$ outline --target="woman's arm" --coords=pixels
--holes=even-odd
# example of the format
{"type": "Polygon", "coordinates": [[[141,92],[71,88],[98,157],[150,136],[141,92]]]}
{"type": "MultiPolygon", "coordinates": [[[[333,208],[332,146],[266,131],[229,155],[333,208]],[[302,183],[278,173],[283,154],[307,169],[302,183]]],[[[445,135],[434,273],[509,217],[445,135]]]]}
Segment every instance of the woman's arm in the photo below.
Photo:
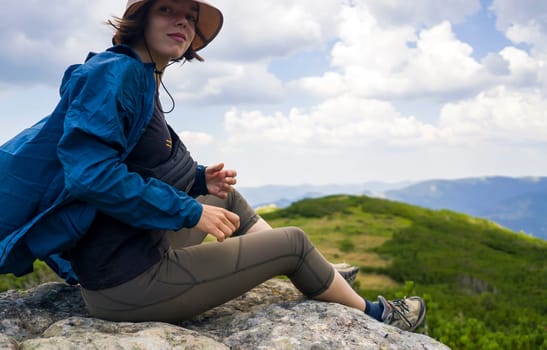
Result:
{"type": "Polygon", "coordinates": [[[148,103],[152,103],[152,97],[142,92],[151,88],[149,78],[142,67],[137,66],[138,62],[130,58],[123,58],[121,62],[87,65],[75,73],[68,83],[71,87],[65,93],[71,94],[71,103],[65,117],[64,132],[58,147],[58,154],[64,170],[66,187],[74,198],[87,202],[101,211],[122,221],[141,228],[179,229],[183,227],[194,227],[198,222],[202,213],[202,206],[195,199],[157,179],[143,179],[140,175],[129,171],[122,160],[140,136],[140,130],[147,126],[142,121],[148,118],[148,103]]]}

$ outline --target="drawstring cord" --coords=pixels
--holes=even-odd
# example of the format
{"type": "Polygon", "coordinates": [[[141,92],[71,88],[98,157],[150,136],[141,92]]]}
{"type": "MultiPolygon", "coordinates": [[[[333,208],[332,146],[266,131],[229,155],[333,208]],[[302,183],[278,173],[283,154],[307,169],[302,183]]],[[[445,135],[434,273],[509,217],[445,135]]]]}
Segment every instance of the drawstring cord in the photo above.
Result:
{"type": "MultiPolygon", "coordinates": [[[[171,101],[172,106],[171,107],[168,111],[164,111],[162,107],[163,106],[159,106],[164,114],[168,114],[172,112],[175,108],[175,101],[173,97],[165,85],[162,78],[163,71],[155,70],[154,72],[158,78],[158,81],[159,79],[161,85],[171,101]]],[[[174,61],[169,64],[166,68],[173,63],[174,63],[174,61]]]]}
{"type": "MultiPolygon", "coordinates": [[[[175,101],[173,97],[165,85],[162,78],[163,74],[163,71],[158,70],[147,43],[145,39],[144,44],[146,49],[151,60],[154,65],[155,68],[154,73],[159,81],[161,85],[171,101],[172,106],[171,107],[168,111],[164,111],[161,105],[160,106],[162,113],[167,114],[171,113],[175,108],[175,101]]],[[[177,61],[172,61],[163,69],[165,69],[177,61]]],[[[183,58],[182,64],[186,63],[186,58],[183,58]]]]}

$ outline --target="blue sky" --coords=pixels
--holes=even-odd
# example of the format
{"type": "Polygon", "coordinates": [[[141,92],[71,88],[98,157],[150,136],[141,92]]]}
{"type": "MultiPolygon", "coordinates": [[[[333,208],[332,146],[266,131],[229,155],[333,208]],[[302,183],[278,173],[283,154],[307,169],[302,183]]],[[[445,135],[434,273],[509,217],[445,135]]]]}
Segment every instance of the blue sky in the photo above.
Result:
{"type": "MultiPolygon", "coordinates": [[[[168,121],[182,137],[196,159],[206,165],[222,161],[239,172],[239,185],[359,183],[370,181],[396,182],[500,175],[511,176],[547,176],[547,5],[544,0],[458,0],[447,2],[428,0],[405,1],[399,0],[337,0],[313,1],[265,0],[250,2],[219,0],[214,2],[225,14],[225,25],[217,39],[201,52],[207,61],[170,66],[165,79],[166,86],[176,99],[176,110],[168,116],[168,121]]],[[[58,84],[66,66],[83,61],[88,51],[99,51],[109,47],[111,32],[103,21],[123,11],[125,1],[50,0],[45,10],[43,1],[31,0],[23,2],[9,2],[0,14],[0,108],[0,144],[49,113],[56,105],[58,84]]]]}

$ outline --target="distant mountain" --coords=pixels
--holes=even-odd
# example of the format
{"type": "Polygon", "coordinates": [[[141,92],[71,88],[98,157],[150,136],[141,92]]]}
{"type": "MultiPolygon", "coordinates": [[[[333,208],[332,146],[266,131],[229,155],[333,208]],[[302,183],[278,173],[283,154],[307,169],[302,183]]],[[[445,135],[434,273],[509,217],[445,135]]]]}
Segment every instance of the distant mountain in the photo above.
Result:
{"type": "Polygon", "coordinates": [[[522,231],[547,240],[547,177],[529,177],[521,178],[499,177],[486,177],[455,180],[433,180],[417,183],[404,188],[386,191],[384,196],[389,199],[400,201],[432,209],[447,209],[489,219],[515,231],[522,231]]]}
{"type": "Polygon", "coordinates": [[[238,189],[245,197],[254,208],[269,205],[274,205],[280,208],[284,208],[296,201],[306,198],[317,198],[334,194],[342,194],[379,196],[386,191],[402,188],[411,185],[412,182],[389,183],[379,182],[368,182],[361,184],[337,185],[336,184],[322,185],[311,185],[307,184],[290,186],[278,185],[269,185],[258,187],[242,187],[238,189]]]}
{"type": "Polygon", "coordinates": [[[284,208],[299,200],[307,198],[317,198],[334,194],[365,195],[390,199],[432,209],[447,209],[491,220],[514,231],[522,231],[543,239],[547,239],[547,177],[528,177],[516,178],[497,176],[493,177],[471,178],[451,180],[431,180],[419,182],[402,182],[398,183],[368,182],[360,184],[338,185],[312,185],[278,186],[272,185],[257,187],[243,187],[238,189],[247,199],[254,208],[269,205],[274,205],[280,208],[284,208]]]}

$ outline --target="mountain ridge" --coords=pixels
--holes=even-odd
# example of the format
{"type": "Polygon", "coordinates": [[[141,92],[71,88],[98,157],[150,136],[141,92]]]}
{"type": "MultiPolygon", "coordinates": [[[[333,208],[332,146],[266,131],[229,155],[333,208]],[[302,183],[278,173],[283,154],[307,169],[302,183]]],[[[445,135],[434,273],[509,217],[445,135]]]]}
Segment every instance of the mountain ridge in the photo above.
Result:
{"type": "Polygon", "coordinates": [[[543,214],[547,212],[547,177],[522,177],[489,176],[455,179],[436,179],[413,182],[400,182],[396,183],[378,182],[366,182],[359,184],[335,185],[310,185],[306,184],[290,186],[270,185],[255,187],[244,187],[238,188],[254,208],[271,205],[284,208],[299,200],[307,198],[318,198],[323,196],[336,194],[365,195],[399,201],[432,209],[447,209],[491,220],[514,231],[522,231],[542,239],[547,239],[547,217],[543,214]]]}

